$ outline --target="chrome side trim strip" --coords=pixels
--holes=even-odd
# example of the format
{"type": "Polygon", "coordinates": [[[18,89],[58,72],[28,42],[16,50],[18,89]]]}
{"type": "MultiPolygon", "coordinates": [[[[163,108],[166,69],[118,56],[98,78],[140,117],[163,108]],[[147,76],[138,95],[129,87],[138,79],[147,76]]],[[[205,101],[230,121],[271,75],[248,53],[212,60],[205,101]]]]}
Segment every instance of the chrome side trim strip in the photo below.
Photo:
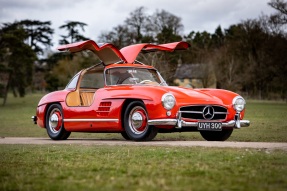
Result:
{"type": "Polygon", "coordinates": [[[109,111],[95,111],[99,113],[104,112],[111,112],[109,111]]]}
{"type": "Polygon", "coordinates": [[[118,119],[63,119],[65,123],[66,122],[86,122],[90,121],[97,122],[117,122],[120,120],[118,119]]]}

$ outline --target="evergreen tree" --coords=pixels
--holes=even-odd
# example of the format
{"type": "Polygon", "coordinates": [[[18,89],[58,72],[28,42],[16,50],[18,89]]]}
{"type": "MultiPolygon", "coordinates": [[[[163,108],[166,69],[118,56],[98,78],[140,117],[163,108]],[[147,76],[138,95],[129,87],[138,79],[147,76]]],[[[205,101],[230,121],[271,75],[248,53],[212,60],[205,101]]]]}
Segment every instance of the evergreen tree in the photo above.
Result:
{"type": "Polygon", "coordinates": [[[66,21],[66,24],[63,25],[58,28],[62,29],[66,29],[68,31],[68,35],[67,36],[63,35],[61,35],[62,39],[59,42],[59,44],[68,44],[80,41],[88,40],[89,39],[80,34],[78,29],[77,28],[79,27],[83,30],[81,31],[85,31],[84,28],[87,24],[82,22],[74,21],[66,21]],[[69,38],[70,38],[70,41],[66,40],[69,38]]]}
{"type": "Polygon", "coordinates": [[[24,43],[25,39],[27,39],[28,35],[23,28],[19,25],[15,23],[9,24],[11,23],[4,23],[0,30],[0,62],[1,67],[0,72],[3,74],[7,75],[7,81],[5,87],[4,100],[3,105],[6,105],[8,91],[11,89],[16,97],[17,95],[16,89],[18,91],[20,96],[23,97],[25,94],[25,89],[28,85],[32,83],[33,63],[36,59],[36,55],[29,45],[24,43]]]}
{"type": "Polygon", "coordinates": [[[36,54],[43,54],[43,47],[39,46],[39,44],[40,44],[46,47],[52,46],[52,36],[54,32],[54,30],[50,28],[51,22],[52,21],[44,21],[44,22],[37,20],[23,20],[17,23],[23,27],[28,36],[28,43],[32,49],[33,49],[36,54]]]}

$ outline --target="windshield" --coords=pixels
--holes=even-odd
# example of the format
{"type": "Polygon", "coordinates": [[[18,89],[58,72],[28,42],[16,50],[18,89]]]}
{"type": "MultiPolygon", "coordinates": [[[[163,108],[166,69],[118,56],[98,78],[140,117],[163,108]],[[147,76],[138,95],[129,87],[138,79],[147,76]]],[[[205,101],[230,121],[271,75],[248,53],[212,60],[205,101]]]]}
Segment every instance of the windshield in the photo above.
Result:
{"type": "Polygon", "coordinates": [[[111,85],[166,85],[160,75],[156,70],[152,69],[145,68],[129,67],[115,67],[117,68],[113,68],[106,70],[106,83],[108,86],[111,85]]]}

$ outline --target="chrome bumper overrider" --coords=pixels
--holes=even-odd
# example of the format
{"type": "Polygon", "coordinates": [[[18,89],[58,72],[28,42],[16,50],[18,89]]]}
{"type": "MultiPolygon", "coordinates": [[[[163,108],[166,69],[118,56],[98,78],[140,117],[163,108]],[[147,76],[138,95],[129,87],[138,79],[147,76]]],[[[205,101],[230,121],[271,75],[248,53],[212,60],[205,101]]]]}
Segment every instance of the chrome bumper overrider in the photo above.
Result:
{"type": "MultiPolygon", "coordinates": [[[[148,120],[148,124],[151,125],[170,125],[178,127],[176,128],[187,127],[196,127],[198,126],[198,122],[187,122],[183,120],[173,119],[158,119],[154,120],[148,120]]],[[[240,126],[238,126],[238,121],[236,124],[236,120],[232,120],[227,122],[222,122],[222,127],[233,127],[235,128],[246,127],[250,126],[250,121],[248,120],[240,120],[240,126]]]]}
{"type": "Polygon", "coordinates": [[[35,124],[37,124],[37,116],[32,116],[31,119],[34,123],[35,124]]]}

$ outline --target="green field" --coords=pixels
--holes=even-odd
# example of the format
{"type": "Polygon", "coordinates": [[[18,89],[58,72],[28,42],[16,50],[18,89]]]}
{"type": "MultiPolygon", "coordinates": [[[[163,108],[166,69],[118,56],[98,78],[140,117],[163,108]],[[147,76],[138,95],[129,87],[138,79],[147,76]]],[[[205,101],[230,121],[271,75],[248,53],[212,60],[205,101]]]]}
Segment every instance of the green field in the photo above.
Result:
{"type": "Polygon", "coordinates": [[[130,146],[98,146],[76,145],[0,145],[0,190],[119,190],[210,190],[287,190],[287,151],[251,149],[211,148],[199,147],[168,147],[130,146]]]}
{"type": "MultiPolygon", "coordinates": [[[[247,100],[245,119],[251,120],[251,126],[243,128],[239,130],[234,130],[232,136],[227,140],[232,141],[245,141],[268,142],[287,142],[287,106],[286,102],[270,101],[257,101],[247,100]]],[[[6,107],[0,106],[0,137],[18,136],[19,137],[47,137],[46,130],[34,125],[30,118],[31,116],[36,114],[36,108],[39,101],[43,95],[41,94],[30,94],[23,98],[14,98],[10,93],[6,107]]],[[[186,132],[183,133],[158,134],[155,140],[204,140],[198,132],[186,132]]],[[[120,134],[84,133],[72,133],[70,137],[79,138],[115,139],[123,139],[120,134]]],[[[0,99],[0,103],[2,103],[4,99],[0,99]]]]}
{"type": "MultiPolygon", "coordinates": [[[[0,145],[0,190],[173,190],[283,190],[287,190],[287,151],[274,150],[191,147],[117,146],[79,145],[0,145]]],[[[287,106],[286,102],[254,101],[248,101],[245,118],[253,122],[250,127],[234,131],[229,141],[238,141],[287,142],[287,121],[286,117],[287,111],[287,106]]],[[[6,108],[0,105],[0,137],[14,136],[27,137],[48,137],[45,130],[32,123],[30,117],[35,114],[38,101],[44,95],[36,94],[31,94],[23,98],[13,98],[10,94],[6,108]]],[[[198,132],[188,133],[157,134],[156,140],[203,140],[198,132]]],[[[104,139],[123,139],[120,134],[72,133],[70,137],[104,139]]]]}

